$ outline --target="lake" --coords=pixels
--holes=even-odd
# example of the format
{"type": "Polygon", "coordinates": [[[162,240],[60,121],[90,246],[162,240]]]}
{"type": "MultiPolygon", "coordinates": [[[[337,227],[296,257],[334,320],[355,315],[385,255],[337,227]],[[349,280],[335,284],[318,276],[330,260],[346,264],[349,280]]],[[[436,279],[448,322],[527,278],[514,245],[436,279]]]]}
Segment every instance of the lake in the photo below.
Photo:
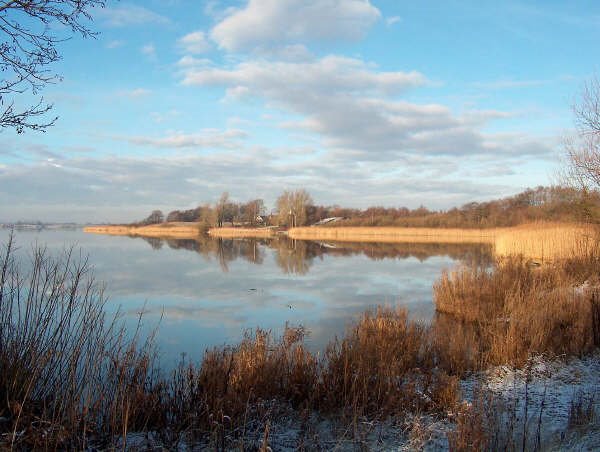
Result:
{"type": "MultiPolygon", "coordinates": [[[[168,367],[180,359],[182,353],[194,361],[200,360],[206,347],[237,343],[248,329],[259,327],[281,333],[287,321],[292,326],[304,325],[310,333],[307,342],[311,349],[319,350],[336,335],[341,335],[347,326],[365,310],[380,305],[407,307],[412,318],[428,322],[433,317],[432,285],[444,269],[450,269],[462,262],[491,262],[491,249],[483,245],[344,243],[300,241],[281,237],[273,239],[218,239],[206,237],[199,240],[163,240],[87,234],[79,230],[44,230],[40,231],[15,231],[15,239],[20,257],[25,258],[35,243],[47,246],[52,254],[72,245],[89,257],[96,279],[106,283],[107,307],[111,312],[120,309],[132,328],[143,309],[143,331],[147,333],[158,325],[156,338],[162,363],[168,367]]],[[[0,243],[6,244],[9,231],[0,229],[0,243]]]]}

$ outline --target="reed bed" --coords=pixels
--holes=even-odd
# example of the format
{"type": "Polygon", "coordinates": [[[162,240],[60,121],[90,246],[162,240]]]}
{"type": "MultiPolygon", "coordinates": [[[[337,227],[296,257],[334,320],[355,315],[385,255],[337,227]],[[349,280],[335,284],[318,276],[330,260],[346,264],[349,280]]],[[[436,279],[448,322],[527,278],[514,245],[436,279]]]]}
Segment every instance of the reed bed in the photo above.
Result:
{"type": "Polygon", "coordinates": [[[171,223],[165,223],[143,226],[113,225],[88,226],[84,228],[84,232],[91,233],[111,235],[122,235],[161,238],[196,238],[202,231],[202,224],[194,222],[175,222],[171,223]]]}
{"type": "Polygon", "coordinates": [[[583,256],[596,251],[598,234],[592,225],[545,223],[541,222],[506,228],[472,229],[378,227],[311,227],[293,228],[288,231],[289,238],[305,240],[327,240],[345,242],[414,243],[474,243],[491,244],[497,257],[515,256],[520,255],[528,259],[545,262],[577,256],[583,256]]]}
{"type": "Polygon", "coordinates": [[[560,265],[533,267],[523,258],[509,258],[500,262],[492,269],[465,267],[452,272],[445,272],[434,286],[434,298],[437,311],[453,326],[440,330],[442,344],[440,356],[448,352],[453,353],[444,360],[453,365],[462,362],[464,367],[484,368],[490,365],[510,363],[516,365],[522,365],[532,353],[544,353],[552,355],[579,355],[590,352],[599,346],[600,305],[597,294],[600,290],[598,279],[599,261],[594,255],[562,261],[560,265]],[[451,348],[447,345],[453,341],[457,344],[451,348]],[[452,338],[453,330],[458,337],[452,338]]]}
{"type": "Polygon", "coordinates": [[[565,224],[540,223],[525,225],[505,230],[497,234],[495,240],[495,251],[497,256],[511,256],[520,255],[526,258],[542,262],[553,261],[559,259],[571,258],[575,256],[584,256],[597,252],[598,236],[598,231],[591,225],[565,224]]]}
{"type": "Polygon", "coordinates": [[[276,229],[268,227],[256,228],[246,228],[224,227],[220,228],[212,228],[208,230],[208,234],[214,237],[229,238],[266,238],[276,236],[276,229]]]}
{"type": "Polygon", "coordinates": [[[360,242],[418,243],[494,243],[494,239],[500,229],[476,229],[416,228],[389,227],[299,227],[288,230],[289,237],[293,239],[314,240],[326,240],[360,242]]]}
{"type": "MultiPolygon", "coordinates": [[[[343,242],[382,243],[404,243],[423,244],[427,243],[448,244],[491,244],[497,257],[503,257],[520,255],[528,259],[543,262],[547,262],[579,255],[585,255],[595,251],[598,241],[598,233],[592,225],[544,223],[534,223],[515,227],[481,229],[439,228],[371,227],[305,227],[291,228],[287,233],[291,239],[304,240],[325,240],[343,242]]],[[[183,222],[144,226],[127,226],[117,225],[84,227],[84,231],[90,233],[164,238],[195,239],[205,230],[206,225],[199,223],[187,223],[183,222]]],[[[267,238],[276,236],[275,228],[241,228],[226,227],[209,229],[208,233],[213,237],[228,238],[267,238]]]]}

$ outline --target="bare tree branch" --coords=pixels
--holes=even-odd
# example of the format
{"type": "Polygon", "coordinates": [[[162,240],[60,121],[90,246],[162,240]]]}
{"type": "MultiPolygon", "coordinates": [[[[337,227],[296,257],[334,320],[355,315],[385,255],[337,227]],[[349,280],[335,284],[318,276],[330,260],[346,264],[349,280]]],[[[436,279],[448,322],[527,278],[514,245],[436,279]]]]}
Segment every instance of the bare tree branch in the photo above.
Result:
{"type": "Polygon", "coordinates": [[[90,29],[87,24],[91,19],[90,10],[95,7],[105,7],[105,0],[13,0],[0,3],[0,129],[13,128],[19,133],[29,130],[43,131],[54,124],[57,118],[46,118],[46,114],[52,109],[52,104],[48,104],[41,98],[33,106],[17,108],[16,98],[29,94],[35,95],[48,84],[59,82],[62,78],[51,69],[51,65],[61,59],[56,45],[70,38],[74,34],[79,34],[85,38],[97,36],[95,32],[90,29]],[[70,30],[66,35],[56,35],[57,23],[70,30]]]}
{"type": "Polygon", "coordinates": [[[600,189],[600,81],[597,77],[585,84],[578,99],[574,104],[572,108],[574,114],[577,131],[576,135],[566,140],[565,145],[567,164],[567,168],[564,175],[567,182],[571,184],[587,190],[592,189],[596,190],[600,189]]]}

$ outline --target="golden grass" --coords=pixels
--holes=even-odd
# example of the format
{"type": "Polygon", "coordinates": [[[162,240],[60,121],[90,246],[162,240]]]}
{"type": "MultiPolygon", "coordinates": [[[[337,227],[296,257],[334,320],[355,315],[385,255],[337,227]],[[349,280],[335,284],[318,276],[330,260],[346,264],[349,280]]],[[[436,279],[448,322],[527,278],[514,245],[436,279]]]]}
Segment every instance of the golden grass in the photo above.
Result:
{"type": "Polygon", "coordinates": [[[112,225],[106,225],[90,226],[83,228],[84,232],[91,233],[111,235],[121,235],[164,238],[196,238],[200,232],[200,224],[196,222],[173,222],[171,223],[164,223],[152,225],[142,226],[112,225]]]}
{"type": "Polygon", "coordinates": [[[553,355],[577,355],[589,352],[600,345],[600,307],[595,294],[598,290],[598,258],[594,256],[563,259],[559,263],[535,268],[522,258],[507,258],[491,269],[472,267],[465,267],[449,273],[445,272],[434,285],[434,299],[437,312],[450,315],[436,318],[436,329],[439,334],[439,354],[442,365],[451,370],[482,368],[492,365],[509,363],[521,365],[533,354],[545,353],[553,355]]]}
{"type": "Polygon", "coordinates": [[[299,227],[288,230],[288,236],[293,239],[314,240],[323,240],[365,242],[412,243],[493,243],[500,229],[471,229],[449,228],[415,228],[393,227],[299,227]]]}
{"type": "Polygon", "coordinates": [[[521,255],[525,258],[543,262],[580,256],[586,256],[594,252],[597,246],[597,232],[592,225],[574,224],[537,223],[519,226],[502,231],[495,238],[495,254],[500,257],[521,255]]]}
{"type": "Polygon", "coordinates": [[[274,228],[265,227],[261,228],[243,228],[223,227],[221,228],[213,228],[209,229],[208,234],[214,237],[230,238],[234,237],[247,238],[260,238],[273,237],[276,233],[274,228]]]}
{"type": "Polygon", "coordinates": [[[544,262],[578,256],[584,256],[595,250],[597,235],[592,225],[549,223],[534,223],[508,228],[470,229],[379,227],[309,227],[293,228],[288,231],[289,238],[305,240],[327,240],[345,242],[414,243],[473,243],[492,244],[496,255],[502,257],[521,255],[525,258],[544,262]]]}

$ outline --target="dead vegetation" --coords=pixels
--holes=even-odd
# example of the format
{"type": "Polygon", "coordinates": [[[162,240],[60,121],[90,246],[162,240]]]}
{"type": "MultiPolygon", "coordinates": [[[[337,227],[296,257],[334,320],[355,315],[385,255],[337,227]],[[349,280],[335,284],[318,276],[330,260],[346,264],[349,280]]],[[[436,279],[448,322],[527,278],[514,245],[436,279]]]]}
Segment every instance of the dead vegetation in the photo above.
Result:
{"type": "Polygon", "coordinates": [[[594,255],[563,260],[560,264],[537,267],[522,258],[509,258],[501,261],[492,268],[464,267],[452,272],[445,272],[434,286],[434,297],[437,311],[441,313],[438,323],[450,322],[454,326],[444,329],[444,336],[451,337],[452,331],[457,331],[457,337],[449,340],[456,343],[453,348],[451,360],[455,365],[462,362],[469,367],[484,368],[489,365],[508,363],[520,365],[533,353],[549,353],[555,355],[579,356],[599,346],[597,332],[599,305],[597,298],[599,261],[594,255]],[[441,319],[445,316],[450,316],[446,321],[441,319]]]}

